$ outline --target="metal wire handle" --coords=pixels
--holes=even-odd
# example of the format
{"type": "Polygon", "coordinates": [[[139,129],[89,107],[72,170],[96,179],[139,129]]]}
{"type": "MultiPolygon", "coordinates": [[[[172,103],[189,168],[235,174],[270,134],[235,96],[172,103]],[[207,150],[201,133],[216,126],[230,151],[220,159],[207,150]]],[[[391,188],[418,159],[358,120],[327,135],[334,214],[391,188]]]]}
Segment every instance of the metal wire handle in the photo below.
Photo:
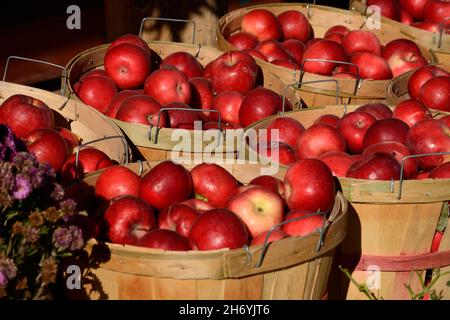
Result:
{"type": "MultiPolygon", "coordinates": [[[[304,216],[286,220],[280,223],[273,225],[268,231],[265,237],[264,242],[261,249],[261,253],[257,262],[254,268],[259,268],[262,264],[265,254],[270,243],[269,240],[270,236],[274,230],[278,229],[282,226],[289,223],[320,215],[323,217],[323,222],[321,228],[314,231],[318,231],[320,234],[319,240],[315,248],[316,252],[320,251],[324,244],[324,239],[325,233],[329,225],[327,222],[326,213],[319,211],[304,216]]],[[[250,266],[252,262],[253,258],[248,246],[246,245],[242,248],[244,248],[247,254],[246,261],[245,259],[244,264],[250,266]]]]}
{"type": "Polygon", "coordinates": [[[442,40],[447,29],[445,22],[450,20],[450,17],[445,17],[442,22],[438,24],[441,26],[439,32],[438,44],[438,48],[440,49],[442,45],[442,40]]]}
{"type": "MultiPolygon", "coordinates": [[[[405,161],[412,158],[416,158],[434,156],[446,155],[450,155],[450,152],[436,152],[438,153],[433,153],[419,154],[406,156],[402,158],[401,164],[401,168],[399,186],[399,190],[398,194],[397,199],[400,200],[402,195],[402,190],[404,179],[404,165],[405,161]]],[[[391,188],[391,193],[393,192],[393,188],[391,188]]]]}
{"type": "Polygon", "coordinates": [[[152,17],[146,17],[142,19],[139,31],[139,36],[141,39],[145,21],[151,20],[155,21],[166,21],[173,22],[192,23],[193,25],[192,40],[192,44],[194,44],[196,39],[196,25],[195,21],[191,20],[179,19],[166,18],[152,17]]]}
{"type": "Polygon", "coordinates": [[[313,0],[313,3],[312,4],[308,2],[306,6],[307,11],[307,15],[308,19],[312,19],[310,18],[312,17],[310,7],[311,9],[311,5],[315,6],[316,4],[316,0],[313,0]]]}
{"type": "Polygon", "coordinates": [[[106,140],[112,139],[116,139],[120,138],[123,142],[125,149],[125,163],[120,163],[125,165],[129,163],[129,148],[128,143],[125,137],[123,136],[108,136],[110,137],[105,137],[93,140],[80,145],[81,146],[77,146],[75,154],[75,179],[78,179],[78,172],[79,154],[80,150],[91,144],[106,140]]]}
{"type": "Polygon", "coordinates": [[[354,67],[356,69],[356,73],[351,72],[351,73],[356,75],[357,78],[355,84],[353,95],[356,95],[359,89],[361,88],[363,81],[362,77],[360,75],[359,69],[358,65],[354,64],[354,63],[335,60],[322,59],[316,58],[308,58],[304,59],[301,65],[301,71],[300,75],[299,82],[301,82],[303,78],[305,73],[304,68],[305,63],[308,62],[328,62],[337,64],[341,65],[345,65],[354,67]]]}
{"type": "Polygon", "coordinates": [[[152,141],[152,131],[153,127],[156,127],[155,132],[154,143],[157,144],[158,142],[159,131],[161,130],[160,124],[161,116],[163,111],[177,110],[178,111],[199,112],[213,112],[218,114],[218,132],[216,141],[218,147],[220,144],[220,137],[222,132],[221,125],[221,117],[219,111],[210,109],[208,110],[199,109],[181,108],[161,108],[158,113],[158,116],[156,126],[153,125],[152,120],[152,116],[151,114],[148,118],[149,124],[149,128],[148,137],[149,141],[152,141]]]}
{"type": "MultiPolygon", "coordinates": [[[[67,69],[63,66],[45,61],[19,56],[8,56],[5,66],[2,81],[5,81],[9,65],[11,59],[21,60],[31,62],[39,63],[51,66],[62,70],[61,79],[65,79],[67,75],[67,69]]],[[[62,81],[61,94],[63,96],[65,95],[66,89],[65,81],[62,81]]]]}

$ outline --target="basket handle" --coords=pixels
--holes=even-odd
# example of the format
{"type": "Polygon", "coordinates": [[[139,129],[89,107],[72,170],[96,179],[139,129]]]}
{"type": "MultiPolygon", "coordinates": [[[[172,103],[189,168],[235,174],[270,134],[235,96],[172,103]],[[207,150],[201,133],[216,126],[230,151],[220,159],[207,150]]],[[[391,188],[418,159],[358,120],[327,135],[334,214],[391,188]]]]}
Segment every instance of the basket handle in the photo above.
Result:
{"type": "Polygon", "coordinates": [[[319,211],[304,216],[291,219],[282,222],[278,224],[273,225],[268,231],[265,237],[264,242],[261,247],[258,261],[252,266],[253,259],[254,258],[249,248],[250,247],[246,245],[242,246],[246,253],[246,257],[243,263],[248,266],[251,266],[254,268],[259,268],[262,264],[267,250],[269,245],[270,245],[269,238],[273,231],[288,223],[298,221],[315,216],[319,216],[319,215],[323,217],[323,222],[321,228],[317,229],[313,232],[319,232],[319,239],[316,246],[315,251],[319,252],[324,245],[324,239],[326,232],[328,228],[339,215],[341,213],[347,211],[347,202],[340,193],[337,193],[335,202],[331,211],[328,218],[326,213],[319,211]]]}
{"type": "Polygon", "coordinates": [[[191,20],[179,19],[168,18],[150,17],[146,17],[142,19],[140,26],[139,32],[139,36],[141,39],[145,21],[150,21],[148,20],[157,21],[166,21],[173,22],[186,23],[190,23],[193,25],[192,38],[192,44],[195,44],[196,36],[196,25],[195,21],[191,20]]]}
{"type": "Polygon", "coordinates": [[[201,109],[179,108],[164,108],[164,107],[159,110],[157,120],[156,126],[152,124],[152,120],[153,120],[151,115],[148,117],[149,125],[148,137],[149,141],[152,141],[152,135],[153,127],[157,127],[155,129],[154,144],[158,144],[158,139],[159,133],[161,129],[160,124],[162,113],[165,111],[175,110],[179,111],[198,112],[213,112],[218,114],[218,132],[216,142],[217,140],[217,146],[221,145],[220,144],[220,137],[222,132],[221,125],[221,118],[220,114],[218,110],[210,110],[212,109],[206,110],[201,109]]]}
{"type": "MultiPolygon", "coordinates": [[[[331,82],[335,83],[336,87],[335,93],[336,105],[340,105],[339,101],[340,87],[338,80],[334,79],[324,79],[320,80],[302,81],[297,82],[293,84],[288,85],[285,87],[285,91],[288,87],[293,87],[297,89],[300,89],[303,84],[309,84],[320,83],[331,82]]],[[[346,113],[346,104],[344,104],[344,109],[345,113],[344,114],[346,113]]]]}
{"type": "Polygon", "coordinates": [[[308,59],[304,59],[301,65],[301,71],[300,75],[299,82],[301,82],[303,78],[305,73],[304,68],[305,63],[309,61],[310,62],[329,62],[341,65],[351,66],[355,68],[356,72],[357,73],[351,72],[351,73],[355,75],[357,78],[355,82],[355,86],[354,90],[353,95],[356,95],[359,89],[361,88],[363,80],[360,74],[358,65],[354,64],[354,63],[335,60],[322,59],[314,58],[306,58],[308,59]]]}
{"type": "Polygon", "coordinates": [[[5,81],[10,61],[10,60],[14,59],[43,64],[57,68],[61,69],[62,71],[61,77],[62,79],[61,95],[64,96],[66,91],[66,87],[64,79],[67,75],[67,69],[63,66],[45,61],[41,60],[35,59],[19,56],[8,56],[5,66],[2,81],[5,81]]]}
{"type": "Polygon", "coordinates": [[[311,19],[312,16],[311,11],[311,5],[314,6],[316,5],[316,0],[312,0],[314,1],[312,3],[308,2],[306,5],[307,15],[308,19],[311,19]]]}
{"type": "Polygon", "coordinates": [[[106,140],[113,139],[121,139],[123,143],[125,148],[124,163],[120,163],[126,165],[129,163],[129,148],[128,143],[125,137],[123,136],[117,135],[119,136],[113,136],[105,137],[93,140],[80,145],[81,146],[77,146],[75,154],[75,179],[77,180],[79,179],[78,174],[79,154],[80,150],[91,144],[106,140]]]}
{"type": "MultiPolygon", "coordinates": [[[[411,159],[423,157],[436,156],[450,155],[450,152],[438,152],[436,153],[417,154],[413,155],[405,156],[402,158],[399,185],[399,189],[397,199],[400,200],[402,195],[402,191],[404,179],[404,165],[406,160],[411,159]]],[[[391,192],[393,192],[393,182],[392,180],[391,187],[391,192]]]]}
{"type": "Polygon", "coordinates": [[[450,17],[447,17],[442,20],[444,21],[439,23],[440,27],[438,41],[438,46],[436,46],[440,49],[442,45],[442,40],[445,32],[447,28],[445,22],[450,20],[450,17]]]}

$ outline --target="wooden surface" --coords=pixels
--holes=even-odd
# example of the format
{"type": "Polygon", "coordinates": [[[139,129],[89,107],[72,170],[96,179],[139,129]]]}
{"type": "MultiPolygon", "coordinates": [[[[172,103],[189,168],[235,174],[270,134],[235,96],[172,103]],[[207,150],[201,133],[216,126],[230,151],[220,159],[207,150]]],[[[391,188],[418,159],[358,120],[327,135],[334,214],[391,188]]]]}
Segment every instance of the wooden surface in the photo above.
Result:
{"type": "MultiPolygon", "coordinates": [[[[365,23],[365,17],[359,13],[330,7],[318,6],[311,6],[309,11],[310,15],[310,22],[314,29],[315,37],[322,37],[330,27],[339,24],[344,25],[352,30],[359,29],[367,30],[365,23]]],[[[338,79],[341,101],[350,104],[360,104],[373,102],[384,101],[388,80],[363,80],[355,95],[356,84],[356,80],[352,79],[338,79]]],[[[336,84],[329,81],[322,83],[316,83],[313,85],[306,84],[302,86],[301,95],[302,98],[308,106],[321,106],[331,104],[336,104],[335,96],[336,88],[336,84]]],[[[230,12],[219,20],[219,27],[217,37],[217,43],[219,48],[226,51],[235,48],[225,39],[231,34],[239,29],[243,15],[260,6],[252,6],[230,12]]],[[[395,39],[405,37],[396,26],[390,25],[387,21],[381,29],[370,30],[377,35],[383,44],[395,39]]],[[[300,11],[306,15],[308,11],[306,4],[277,3],[264,6],[276,15],[284,11],[292,9],[300,11]]],[[[291,81],[292,77],[292,70],[287,68],[274,65],[256,58],[259,65],[264,69],[266,68],[287,81],[291,81]]],[[[309,73],[305,73],[302,81],[311,81],[332,79],[334,78],[309,73]]],[[[435,62],[435,56],[430,53],[428,49],[421,47],[422,53],[427,60],[431,62],[435,62]]],[[[417,45],[421,46],[420,41],[417,45]]]]}

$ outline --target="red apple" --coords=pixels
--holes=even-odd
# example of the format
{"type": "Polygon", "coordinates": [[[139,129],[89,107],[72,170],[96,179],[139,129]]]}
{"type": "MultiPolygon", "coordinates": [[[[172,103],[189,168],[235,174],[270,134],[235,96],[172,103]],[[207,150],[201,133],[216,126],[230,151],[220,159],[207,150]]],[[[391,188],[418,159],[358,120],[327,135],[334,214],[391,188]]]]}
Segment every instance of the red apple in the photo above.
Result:
{"type": "Polygon", "coordinates": [[[304,131],[298,138],[295,148],[295,153],[298,159],[316,158],[325,153],[331,151],[346,151],[346,143],[344,138],[338,130],[328,125],[319,123],[313,125],[304,131]]]}
{"type": "Polygon", "coordinates": [[[421,22],[414,22],[412,25],[412,26],[420,29],[425,30],[432,33],[436,33],[438,34],[440,33],[442,29],[442,25],[441,24],[437,22],[427,21],[423,21],[421,22]]]}
{"type": "MultiPolygon", "coordinates": [[[[448,72],[443,69],[436,66],[429,65],[421,68],[415,71],[411,76],[408,82],[408,92],[411,97],[415,99],[419,99],[420,95],[420,91],[423,85],[429,80],[435,77],[442,76],[450,76],[448,72]]],[[[432,92],[427,93],[432,95],[432,92]]]]}
{"type": "MultiPolygon", "coordinates": [[[[385,141],[387,142],[382,142],[371,145],[364,150],[363,157],[373,154],[378,153],[386,153],[394,156],[401,166],[403,158],[411,155],[409,149],[403,144],[399,142],[393,141],[385,141]]],[[[407,179],[413,178],[413,176],[417,173],[418,167],[416,159],[412,158],[407,158],[409,159],[404,160],[404,177],[407,179]]]]}
{"type": "MultiPolygon", "coordinates": [[[[212,102],[214,98],[213,89],[212,85],[209,79],[202,77],[196,77],[189,80],[191,87],[191,104],[192,108],[210,110],[212,102]]],[[[207,116],[209,116],[210,112],[203,113],[207,116]]]]}
{"type": "Polygon", "coordinates": [[[203,213],[210,210],[214,209],[214,207],[212,205],[205,201],[199,199],[193,198],[194,199],[189,199],[182,202],[179,204],[184,204],[190,207],[199,213],[203,213]]]}
{"type": "Polygon", "coordinates": [[[436,179],[449,179],[450,177],[450,162],[446,162],[435,168],[429,173],[429,178],[436,179]]]}
{"type": "Polygon", "coordinates": [[[388,118],[386,119],[378,120],[371,125],[366,132],[363,142],[364,149],[371,145],[379,142],[390,141],[396,141],[406,145],[406,143],[410,127],[406,123],[399,119],[395,118],[388,118]]]}
{"type": "Polygon", "coordinates": [[[261,42],[256,45],[255,50],[256,50],[260,52],[264,55],[268,62],[271,62],[275,60],[288,60],[292,58],[289,54],[278,41],[274,40],[267,40],[262,42],[261,42]]]}
{"type": "Polygon", "coordinates": [[[189,239],[193,249],[204,250],[216,250],[225,248],[236,249],[248,244],[248,233],[246,227],[239,217],[232,212],[226,209],[214,209],[200,215],[194,222],[190,230],[189,239]]]}
{"type": "Polygon", "coordinates": [[[215,92],[219,93],[223,91],[236,91],[245,94],[255,87],[258,75],[258,67],[252,56],[245,52],[239,51],[230,51],[223,54],[214,60],[211,65],[210,68],[209,76],[215,92]]]}
{"type": "MultiPolygon", "coordinates": [[[[284,238],[286,238],[290,236],[283,231],[279,229],[274,229],[270,234],[267,240],[267,244],[284,238]]],[[[269,232],[265,232],[267,233],[263,233],[258,236],[253,238],[251,242],[251,245],[263,245],[266,241],[266,237],[269,232]]]]}
{"type": "MultiPolygon", "coordinates": [[[[343,47],[338,43],[334,41],[330,40],[320,40],[315,42],[306,48],[303,57],[305,59],[321,59],[337,61],[347,62],[348,58],[345,52],[343,47]]],[[[338,64],[333,62],[306,61],[304,64],[304,71],[314,73],[325,75],[331,75],[333,71],[338,64]]]]}
{"type": "Polygon", "coordinates": [[[318,159],[324,162],[329,168],[334,176],[339,177],[345,177],[349,167],[355,162],[354,158],[350,155],[344,152],[340,151],[332,151],[324,153],[318,159]]]}
{"type": "Polygon", "coordinates": [[[81,149],[78,153],[78,167],[76,164],[76,154],[74,153],[67,159],[62,168],[61,175],[62,181],[66,183],[73,180],[77,178],[81,179],[87,174],[113,165],[112,160],[103,152],[95,148],[91,147],[86,147],[81,149]]]}
{"type": "Polygon", "coordinates": [[[340,44],[342,44],[342,42],[345,36],[343,34],[337,33],[331,33],[326,36],[325,37],[326,40],[331,40],[336,42],[340,44]]]}
{"type": "Polygon", "coordinates": [[[430,172],[428,171],[420,171],[416,172],[416,173],[412,175],[411,179],[421,180],[426,179],[430,178],[429,177],[430,172]]]}
{"type": "MultiPolygon", "coordinates": [[[[133,123],[148,125],[151,124],[156,126],[158,118],[161,108],[160,104],[153,98],[149,96],[145,95],[132,95],[124,100],[119,107],[116,114],[116,119],[126,122],[133,123]]],[[[162,112],[160,118],[159,127],[167,127],[169,124],[166,113],[162,112]]]]}
{"type": "Polygon", "coordinates": [[[255,36],[259,42],[272,39],[277,40],[281,39],[283,36],[283,31],[279,21],[277,19],[272,12],[265,9],[255,9],[245,14],[242,20],[241,25],[241,31],[249,33],[255,36]]]}
{"type": "Polygon", "coordinates": [[[378,120],[370,114],[366,112],[355,111],[347,114],[340,120],[338,124],[337,129],[343,136],[350,151],[354,154],[360,154],[363,150],[363,142],[366,132],[371,125],[378,120]]]}
{"type": "Polygon", "coordinates": [[[441,110],[446,111],[450,111],[450,76],[439,76],[431,79],[426,82],[421,88],[419,94],[419,100],[421,100],[425,106],[431,109],[441,110]]]}
{"type": "Polygon", "coordinates": [[[289,235],[294,236],[305,236],[319,229],[323,228],[325,218],[321,215],[314,215],[315,212],[308,210],[293,210],[286,215],[285,221],[290,221],[282,226],[282,231],[289,235]]]}
{"type": "Polygon", "coordinates": [[[379,6],[381,15],[390,19],[399,21],[400,15],[400,7],[397,1],[395,0],[367,0],[366,3],[367,6],[379,6]]]}
{"type": "Polygon", "coordinates": [[[424,16],[425,20],[434,22],[443,23],[446,28],[450,26],[450,0],[428,0],[425,5],[424,10],[424,16]]]}
{"type": "Polygon", "coordinates": [[[383,80],[392,79],[393,75],[390,67],[387,61],[380,57],[371,53],[367,52],[364,52],[353,55],[350,61],[351,63],[356,64],[358,68],[351,66],[349,70],[364,79],[379,80],[383,80]]]}
{"type": "Polygon", "coordinates": [[[425,5],[426,4],[428,0],[399,0],[399,3],[402,9],[409,13],[414,19],[420,20],[424,17],[423,13],[425,5]]]}
{"type": "Polygon", "coordinates": [[[399,38],[401,39],[396,39],[391,41],[385,45],[382,52],[381,57],[387,60],[392,56],[397,53],[414,53],[417,55],[421,55],[421,51],[417,44],[411,40],[405,39],[399,38]]]}
{"type": "MultiPolygon", "coordinates": [[[[239,124],[239,111],[242,103],[245,97],[244,95],[238,92],[232,91],[225,91],[218,94],[214,99],[211,105],[211,109],[219,111],[221,121],[226,123],[239,124]]],[[[211,113],[209,118],[213,121],[218,121],[219,117],[218,113],[211,113]]]]}
{"type": "Polygon", "coordinates": [[[114,47],[124,43],[131,44],[137,46],[146,52],[149,57],[152,53],[151,50],[148,45],[143,39],[136,35],[132,34],[124,34],[111,43],[111,44],[108,49],[110,49],[114,47]]]}
{"type": "Polygon", "coordinates": [[[375,153],[366,156],[352,164],[347,172],[346,177],[358,179],[375,180],[392,180],[390,179],[398,180],[400,177],[400,165],[394,156],[386,153],[375,153]]]}
{"type": "Polygon", "coordinates": [[[414,23],[414,19],[407,11],[403,10],[401,10],[400,13],[400,19],[399,21],[404,24],[408,25],[412,25],[414,23]]]}
{"type": "Polygon", "coordinates": [[[125,90],[118,92],[113,98],[105,111],[105,115],[112,118],[116,118],[117,112],[122,102],[127,98],[131,96],[140,94],[139,91],[135,90],[125,90]]]}
{"type": "Polygon", "coordinates": [[[173,102],[182,102],[188,104],[191,102],[191,90],[189,80],[184,73],[175,68],[163,68],[152,72],[145,82],[144,87],[144,92],[158,101],[161,105],[173,102]]]}
{"type": "Polygon", "coordinates": [[[101,112],[105,113],[109,105],[114,97],[118,91],[115,82],[110,78],[106,76],[95,76],[86,78],[81,81],[78,92],[78,97],[85,103],[91,106],[101,112]]]}
{"type": "Polygon", "coordinates": [[[267,175],[262,175],[252,179],[249,183],[249,185],[255,185],[263,187],[268,189],[275,193],[279,194],[283,199],[284,197],[284,193],[285,193],[283,181],[275,177],[267,175]]]}
{"type": "Polygon", "coordinates": [[[370,104],[366,104],[362,105],[356,109],[354,110],[357,111],[366,112],[371,114],[373,116],[378,120],[389,118],[393,117],[393,111],[386,105],[382,103],[368,103],[370,104]]]}
{"type": "Polygon", "coordinates": [[[301,41],[305,43],[313,37],[313,29],[308,19],[304,14],[299,11],[295,10],[287,10],[280,14],[279,14],[277,18],[280,23],[281,27],[283,31],[284,39],[295,39],[301,41]]]}
{"type": "Polygon", "coordinates": [[[377,56],[381,56],[382,48],[381,43],[376,35],[370,31],[364,30],[351,30],[345,37],[342,42],[342,45],[348,55],[353,55],[359,53],[369,53],[377,56]]]}
{"type": "Polygon", "coordinates": [[[255,47],[258,43],[258,39],[253,35],[249,33],[243,32],[236,32],[227,38],[227,41],[239,50],[251,49],[255,47]]]}
{"type": "Polygon", "coordinates": [[[279,143],[274,142],[270,143],[262,143],[258,145],[258,153],[264,157],[276,162],[280,163],[284,165],[289,165],[295,162],[296,158],[295,151],[293,147],[287,144],[281,142],[279,143]]]}
{"type": "Polygon", "coordinates": [[[68,129],[67,129],[63,127],[57,127],[59,126],[53,128],[62,136],[66,143],[68,148],[68,155],[71,155],[76,147],[79,146],[80,142],[80,138],[74,133],[68,129]]]}
{"type": "MultiPolygon", "coordinates": [[[[410,130],[406,144],[410,149],[413,154],[423,154],[443,152],[450,152],[450,132],[448,127],[438,119],[426,119],[415,124],[410,130]]],[[[432,169],[443,163],[447,162],[450,157],[448,156],[434,156],[418,157],[417,160],[420,167],[426,170],[432,169]]]]}
{"type": "Polygon", "coordinates": [[[305,45],[301,41],[294,39],[289,39],[282,42],[281,41],[281,45],[290,56],[294,59],[296,63],[300,65],[301,64],[303,60],[303,56],[305,49],[305,45]]]}
{"type": "Polygon", "coordinates": [[[419,68],[428,64],[425,58],[420,54],[404,52],[400,52],[398,53],[394,53],[387,61],[391,69],[393,77],[396,77],[406,72],[419,68]]]}
{"type": "Polygon", "coordinates": [[[331,171],[325,163],[316,159],[304,159],[297,162],[290,166],[285,175],[284,180],[286,200],[288,205],[291,210],[310,210],[314,212],[320,211],[325,212],[329,211],[334,204],[336,191],[335,186],[335,182],[331,171]]]}
{"type": "Polygon", "coordinates": [[[94,69],[88,72],[83,74],[79,79],[80,82],[82,80],[89,77],[102,76],[106,76],[106,74],[104,70],[100,69],[94,69]]]}
{"type": "Polygon", "coordinates": [[[261,52],[254,49],[247,49],[242,52],[245,52],[251,55],[252,57],[260,59],[264,61],[267,61],[267,59],[261,52]]]}
{"type": "Polygon", "coordinates": [[[274,225],[280,223],[283,219],[284,211],[282,198],[276,193],[262,187],[253,187],[255,188],[250,188],[230,198],[227,203],[227,208],[241,218],[247,227],[249,232],[252,237],[255,237],[269,230],[274,225]]]}
{"type": "Polygon", "coordinates": [[[195,57],[188,53],[179,51],[180,52],[175,52],[170,54],[163,59],[160,66],[167,65],[171,65],[175,67],[179,70],[183,72],[189,79],[197,77],[203,77],[203,68],[201,64],[197,60],[195,57]]]}
{"type": "Polygon", "coordinates": [[[150,230],[156,227],[156,221],[154,213],[151,207],[146,202],[139,198],[132,196],[124,196],[116,199],[111,202],[104,214],[104,219],[106,223],[106,231],[108,239],[113,243],[134,245],[150,230]]]}
{"type": "Polygon", "coordinates": [[[450,127],[450,115],[446,115],[448,116],[445,116],[439,119],[439,121],[446,125],[449,129],[450,127]]]}
{"type": "Polygon", "coordinates": [[[146,247],[147,248],[160,249],[168,251],[190,251],[191,247],[187,238],[175,232],[170,230],[160,229],[156,229],[148,232],[143,236],[136,242],[136,246],[146,247]]]}
{"type": "Polygon", "coordinates": [[[68,147],[66,142],[62,136],[55,130],[51,128],[38,128],[28,133],[22,138],[26,143],[28,151],[34,154],[40,163],[48,163],[56,172],[60,171],[68,156],[68,147]]]}
{"type": "Polygon", "coordinates": [[[428,119],[432,117],[432,116],[428,108],[421,102],[417,100],[413,99],[408,99],[399,103],[395,108],[393,112],[393,117],[401,120],[406,123],[410,127],[414,126],[418,122],[424,119],[428,119]]]}
{"type": "Polygon", "coordinates": [[[116,197],[128,195],[137,197],[139,194],[139,187],[141,180],[139,176],[128,168],[123,166],[118,165],[114,165],[107,168],[100,174],[96,182],[95,187],[95,194],[98,199],[109,201],[116,197]]]}
{"type": "Polygon", "coordinates": [[[338,116],[331,114],[326,114],[321,116],[314,121],[314,124],[319,124],[317,123],[326,124],[332,126],[333,128],[337,128],[338,123],[340,119],[338,116]]]}
{"type": "Polygon", "coordinates": [[[243,127],[247,127],[255,122],[275,114],[282,110],[282,103],[283,105],[282,97],[280,95],[269,89],[261,87],[254,89],[247,94],[242,102],[239,112],[239,117],[240,123],[243,127]]]}
{"type": "Polygon", "coordinates": [[[151,63],[150,56],[142,49],[134,45],[126,43],[123,43],[115,46],[107,50],[104,60],[104,64],[106,75],[112,79],[120,89],[135,89],[141,87],[144,83],[151,70],[151,63]]]}
{"type": "Polygon", "coordinates": [[[290,69],[295,70],[299,70],[301,69],[300,65],[295,62],[292,61],[294,60],[273,60],[271,63],[274,65],[281,66],[290,69]]]}
{"type": "MultiPolygon", "coordinates": [[[[182,127],[190,128],[194,128],[194,122],[198,121],[202,121],[200,117],[201,113],[196,111],[180,110],[168,110],[167,112],[169,119],[171,128],[184,128],[182,127]]],[[[192,109],[188,105],[180,102],[173,102],[162,106],[162,108],[167,108],[171,109],[173,108],[192,109]]]]}
{"type": "Polygon", "coordinates": [[[186,204],[179,203],[181,204],[175,204],[165,208],[159,213],[158,218],[158,224],[159,228],[164,229],[175,231],[183,236],[188,237],[191,226],[194,221],[199,215],[199,213],[191,207],[186,204]]]}
{"type": "Polygon", "coordinates": [[[272,134],[272,130],[278,130],[278,141],[285,143],[291,146],[295,146],[298,138],[305,130],[304,126],[301,123],[294,119],[289,117],[280,117],[275,119],[271,122],[267,128],[268,132],[268,141],[274,141],[272,134]]]}
{"type": "Polygon", "coordinates": [[[342,34],[343,36],[347,35],[350,31],[346,26],[340,25],[336,25],[329,28],[324,35],[324,37],[326,37],[330,34],[335,33],[342,34]]]}
{"type": "Polygon", "coordinates": [[[226,169],[216,164],[212,164],[202,163],[193,168],[191,172],[193,183],[193,187],[196,197],[204,200],[215,207],[224,207],[227,201],[238,187],[239,183],[234,176],[229,173],[226,169]]]}
{"type": "MultiPolygon", "coordinates": [[[[223,130],[231,130],[240,129],[244,128],[239,124],[237,124],[225,123],[221,122],[220,125],[220,129],[223,130]]],[[[215,121],[210,121],[208,122],[203,124],[203,130],[219,129],[219,123],[215,121]]]]}
{"type": "Polygon", "coordinates": [[[142,177],[139,189],[139,196],[148,202],[151,206],[160,210],[171,205],[187,200],[192,195],[193,187],[192,178],[190,172],[181,165],[170,161],[163,161],[155,166],[142,177]]]}
{"type": "Polygon", "coordinates": [[[16,94],[4,100],[0,107],[0,123],[8,125],[17,137],[21,138],[33,130],[40,128],[49,128],[53,127],[54,119],[52,111],[44,102],[26,95],[16,94]]]}

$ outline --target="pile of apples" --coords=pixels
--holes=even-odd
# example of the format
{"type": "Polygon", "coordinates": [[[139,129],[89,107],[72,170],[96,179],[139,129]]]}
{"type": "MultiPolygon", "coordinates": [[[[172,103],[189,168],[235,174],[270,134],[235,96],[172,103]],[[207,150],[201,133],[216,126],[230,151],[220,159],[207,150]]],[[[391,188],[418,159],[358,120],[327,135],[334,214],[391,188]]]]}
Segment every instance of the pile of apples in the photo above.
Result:
{"type": "Polygon", "coordinates": [[[445,18],[450,17],[450,1],[446,0],[367,0],[366,3],[367,6],[375,5],[380,7],[380,11],[381,15],[408,25],[435,33],[439,33],[443,29],[445,33],[450,34],[450,20],[445,18]]]}
{"type": "MultiPolygon", "coordinates": [[[[303,159],[319,159],[327,164],[335,176],[373,180],[400,180],[402,159],[406,156],[433,153],[450,152],[450,115],[437,119],[432,117],[430,110],[419,101],[411,99],[401,102],[392,110],[386,105],[379,103],[375,103],[363,105],[346,114],[341,118],[333,114],[325,114],[321,116],[307,129],[294,118],[286,117],[275,118],[269,125],[267,129],[279,129],[278,139],[272,137],[269,130],[267,136],[262,136],[259,145],[249,147],[272,159],[278,160],[282,164],[289,165],[303,159]],[[273,157],[275,147],[279,153],[279,159],[273,157]]],[[[409,158],[404,161],[403,174],[403,179],[450,178],[450,155],[434,155],[425,157],[409,158]]]]}
{"type": "MultiPolygon", "coordinates": [[[[82,101],[110,117],[130,123],[149,125],[158,125],[157,120],[160,113],[159,127],[194,129],[194,121],[201,121],[203,129],[218,129],[219,115],[222,124],[220,129],[237,129],[274,114],[282,110],[282,97],[274,91],[259,86],[263,75],[252,56],[245,52],[233,51],[222,54],[204,67],[189,53],[180,51],[170,54],[163,59],[150,49],[147,43],[135,35],[124,35],[115,40],[109,47],[104,58],[104,70],[96,69],[83,75],[74,85],[74,91],[82,101]],[[201,110],[204,112],[193,112],[181,110],[170,110],[161,112],[161,108],[180,108],[201,110]],[[213,109],[217,112],[208,112],[213,109]]],[[[293,107],[288,103],[286,107],[289,111],[293,107]]]]}
{"type": "Polygon", "coordinates": [[[29,152],[33,153],[39,162],[44,163],[48,163],[61,177],[63,182],[67,183],[77,178],[81,178],[86,174],[114,164],[112,160],[103,152],[93,147],[87,147],[79,151],[79,159],[78,166],[75,165],[76,156],[74,152],[75,148],[80,145],[80,140],[78,136],[71,131],[64,127],[55,125],[53,110],[45,103],[41,100],[25,95],[17,94],[9,97],[0,105],[0,123],[9,126],[15,135],[24,142],[29,152]]]}
{"type": "Polygon", "coordinates": [[[427,108],[445,111],[450,111],[450,73],[443,69],[437,66],[433,66],[429,65],[421,68],[412,73],[412,74],[408,81],[408,93],[411,98],[423,103],[427,108]]]}
{"type": "Polygon", "coordinates": [[[304,71],[327,76],[333,76],[343,78],[355,78],[359,77],[364,79],[381,80],[391,79],[408,71],[428,64],[417,45],[412,41],[405,39],[396,39],[383,46],[378,38],[373,32],[366,30],[355,30],[351,31],[343,25],[335,25],[328,29],[323,38],[315,38],[313,28],[305,15],[298,10],[288,10],[276,16],[271,12],[265,9],[255,9],[244,15],[241,24],[241,29],[229,36],[227,40],[235,47],[273,64],[293,69],[299,70],[304,62],[304,71]],[[322,59],[354,64],[358,67],[351,65],[332,62],[312,61],[305,61],[305,59],[322,59]]]}
{"type": "Polygon", "coordinates": [[[203,163],[196,166],[190,171],[181,165],[170,161],[164,161],[157,164],[141,177],[126,167],[117,165],[107,168],[98,176],[94,191],[96,200],[87,199],[86,202],[98,204],[92,219],[89,236],[118,244],[126,244],[159,249],[180,251],[193,250],[213,250],[225,248],[234,249],[249,245],[263,244],[268,231],[276,224],[287,222],[270,234],[269,242],[291,236],[304,236],[322,227],[324,220],[334,204],[336,191],[334,179],[330,170],[322,161],[311,159],[299,161],[287,170],[283,181],[272,176],[263,175],[255,178],[247,185],[242,185],[232,174],[217,164],[203,163]]]}

